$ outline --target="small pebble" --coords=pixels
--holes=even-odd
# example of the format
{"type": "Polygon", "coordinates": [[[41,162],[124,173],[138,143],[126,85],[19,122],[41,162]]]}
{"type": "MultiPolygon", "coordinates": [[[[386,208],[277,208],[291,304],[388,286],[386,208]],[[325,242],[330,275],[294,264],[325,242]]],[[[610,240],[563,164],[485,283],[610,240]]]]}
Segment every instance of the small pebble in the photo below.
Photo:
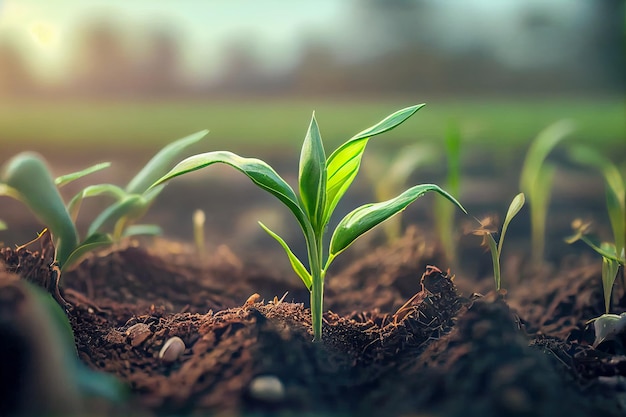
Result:
{"type": "Polygon", "coordinates": [[[263,376],[256,376],[251,382],[249,386],[249,394],[255,399],[267,402],[279,402],[283,400],[285,396],[285,389],[283,383],[276,376],[270,375],[263,376]]]}
{"type": "Polygon", "coordinates": [[[186,348],[184,343],[181,338],[176,336],[168,339],[163,346],[160,351],[158,356],[160,360],[166,363],[170,363],[176,361],[182,354],[186,348]]]}
{"type": "Polygon", "coordinates": [[[136,347],[142,344],[147,338],[151,336],[152,332],[147,324],[141,323],[137,323],[127,329],[126,334],[130,339],[131,346],[136,347]]]}

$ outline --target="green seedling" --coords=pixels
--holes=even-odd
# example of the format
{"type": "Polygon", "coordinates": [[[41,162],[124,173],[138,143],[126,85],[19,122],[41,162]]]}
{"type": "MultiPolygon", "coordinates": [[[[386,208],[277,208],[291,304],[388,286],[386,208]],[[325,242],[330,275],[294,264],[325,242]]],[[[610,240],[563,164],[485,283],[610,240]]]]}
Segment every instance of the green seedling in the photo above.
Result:
{"type": "Polygon", "coordinates": [[[263,161],[255,158],[245,158],[227,151],[219,151],[200,154],[185,159],[153,185],[159,186],[177,176],[218,163],[229,165],[245,174],[258,186],[273,195],[289,208],[294,215],[304,235],[308,256],[308,270],[283,239],[260,222],[261,227],[283,247],[294,270],[311,293],[311,310],[314,341],[320,341],[322,336],[323,284],[326,273],[333,260],[360,236],[404,209],[422,195],[430,191],[437,192],[465,211],[457,200],[438,186],[433,184],[418,185],[410,188],[394,198],[378,203],[367,204],[357,208],[345,216],[337,225],[326,248],[324,244],[325,233],[330,219],[339,201],[345,193],[358,173],[363,153],[370,138],[393,129],[422,108],[423,104],[399,110],[375,125],[359,133],[337,148],[327,159],[314,113],[301,150],[298,179],[299,195],[295,193],[289,184],[280,177],[273,168],[263,161]]]}
{"type": "Polygon", "coordinates": [[[483,245],[489,248],[492,258],[495,286],[497,292],[501,287],[501,273],[500,262],[503,244],[507,229],[511,221],[524,205],[525,201],[525,197],[523,193],[519,193],[512,201],[509,207],[501,230],[499,242],[497,244],[492,235],[498,231],[493,225],[494,221],[492,217],[488,217],[484,220],[478,222],[482,225],[478,230],[474,230],[472,233],[483,237],[483,245]]]}
{"type": "Polygon", "coordinates": [[[572,226],[575,231],[574,235],[566,239],[566,243],[572,243],[581,240],[602,256],[602,279],[605,313],[598,317],[588,321],[587,324],[594,323],[595,339],[593,346],[596,347],[602,342],[613,338],[626,329],[626,312],[619,315],[609,314],[613,288],[620,266],[624,269],[625,261],[624,252],[618,253],[615,244],[604,242],[598,244],[587,236],[591,225],[578,219],[573,222],[572,226]]]}
{"type": "MultiPolygon", "coordinates": [[[[374,186],[374,192],[375,198],[379,201],[383,201],[392,198],[402,192],[406,185],[411,175],[418,169],[438,163],[438,153],[435,147],[431,145],[422,143],[406,146],[400,149],[396,157],[386,161],[380,156],[371,156],[367,159],[366,172],[370,181],[374,186]]],[[[381,226],[388,242],[392,242],[396,240],[400,237],[402,228],[401,213],[385,221],[381,226]]]]}
{"type": "Polygon", "coordinates": [[[143,215],[164,187],[149,187],[152,183],[168,171],[183,150],[202,139],[208,132],[202,131],[169,144],[154,156],[129,183],[125,188],[110,184],[99,184],[86,187],[72,198],[66,206],[57,188],[93,172],[107,167],[108,163],[95,165],[82,171],[62,176],[54,180],[44,160],[37,154],[26,152],[17,155],[5,164],[0,179],[0,194],[14,198],[24,203],[50,231],[53,237],[56,251],[55,260],[61,270],[65,270],[78,261],[83,255],[100,247],[109,245],[119,240],[122,236],[140,233],[157,233],[160,229],[153,225],[132,225],[143,215]],[[104,194],[113,197],[115,202],[100,213],[90,225],[84,238],[80,239],[75,223],[82,201],[86,198],[104,194]],[[112,233],[106,230],[112,227],[112,233]]]}
{"type": "MultiPolygon", "coordinates": [[[[450,125],[445,138],[445,142],[447,165],[447,171],[445,188],[454,196],[458,198],[460,191],[461,167],[461,134],[457,125],[450,125]]],[[[438,199],[435,202],[435,223],[438,235],[448,261],[453,262],[456,258],[456,248],[454,236],[454,213],[453,206],[446,204],[442,204],[444,200],[438,199]]]]}
{"type": "Polygon", "coordinates": [[[606,200],[608,215],[612,230],[616,255],[623,257],[625,256],[626,232],[626,187],[624,178],[615,164],[594,149],[587,146],[577,146],[569,149],[569,154],[572,159],[580,164],[588,166],[598,170],[603,175],[606,186],[606,200]]]}
{"type": "Polygon", "coordinates": [[[544,255],[545,239],[545,229],[552,182],[556,169],[554,165],[544,162],[548,155],[555,146],[573,131],[574,127],[571,121],[561,120],[547,127],[538,135],[530,146],[524,162],[520,179],[520,189],[528,199],[530,209],[531,229],[532,259],[535,264],[541,263],[544,255]]]}
{"type": "Polygon", "coordinates": [[[618,275],[620,264],[623,268],[625,261],[624,253],[618,254],[615,244],[608,242],[596,243],[589,235],[590,224],[577,219],[571,224],[576,233],[564,240],[570,244],[580,241],[585,243],[601,256],[603,260],[602,269],[602,276],[603,290],[605,305],[605,313],[609,313],[613,285],[618,275]]]}

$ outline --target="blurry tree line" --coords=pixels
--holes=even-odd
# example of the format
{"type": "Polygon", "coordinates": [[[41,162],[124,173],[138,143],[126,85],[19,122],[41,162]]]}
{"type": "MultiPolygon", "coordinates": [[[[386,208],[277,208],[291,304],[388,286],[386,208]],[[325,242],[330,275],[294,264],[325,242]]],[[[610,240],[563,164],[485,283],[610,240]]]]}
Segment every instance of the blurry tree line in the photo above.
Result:
{"type": "MultiPolygon", "coordinates": [[[[43,85],[33,73],[17,45],[0,38],[0,96],[40,96],[44,95],[74,97],[198,97],[214,95],[378,95],[423,93],[448,95],[471,94],[505,94],[622,93],[624,89],[625,60],[624,39],[624,12],[622,0],[597,1],[591,23],[595,29],[572,41],[566,59],[557,60],[557,64],[511,68],[494,58],[487,48],[475,45],[451,53],[442,49],[428,30],[429,1],[368,0],[355,7],[353,19],[355,25],[366,28],[359,42],[362,48],[380,48],[380,52],[368,51],[348,59],[328,39],[312,36],[302,38],[299,56],[295,64],[283,70],[267,71],[255,51],[254,40],[247,38],[233,39],[223,50],[220,75],[214,78],[186,77],[183,73],[179,40],[175,33],[162,28],[143,34],[147,46],[139,53],[133,52],[112,22],[101,21],[84,31],[73,53],[69,73],[64,82],[58,85],[43,85]]],[[[538,34],[549,33],[551,20],[531,10],[519,17],[520,35],[528,42],[542,42],[538,34]]]]}

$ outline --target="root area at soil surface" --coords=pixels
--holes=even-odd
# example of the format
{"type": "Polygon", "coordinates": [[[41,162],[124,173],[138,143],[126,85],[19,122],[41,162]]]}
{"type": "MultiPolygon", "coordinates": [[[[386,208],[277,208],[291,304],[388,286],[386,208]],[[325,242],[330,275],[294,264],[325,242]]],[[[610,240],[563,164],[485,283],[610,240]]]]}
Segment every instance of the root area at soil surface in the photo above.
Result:
{"type": "MultiPolygon", "coordinates": [[[[626,416],[626,360],[622,339],[593,348],[585,321],[603,312],[600,266],[581,258],[556,271],[539,271],[524,277],[525,282],[508,291],[473,294],[466,289],[479,285],[435,266],[442,260],[414,229],[396,244],[371,253],[327,280],[322,342],[313,344],[307,291],[295,279],[278,277],[263,267],[243,263],[224,246],[207,262],[200,262],[185,246],[161,240],[149,248],[128,245],[89,257],[62,278],[60,294],[66,302],[80,361],[91,369],[114,375],[129,388],[130,398],[122,404],[110,404],[101,399],[86,399],[81,407],[92,415],[176,416],[424,416],[626,416]],[[164,358],[164,344],[177,336],[185,345],[178,354],[164,358]]],[[[24,300],[14,288],[19,277],[52,289],[55,281],[40,251],[1,249],[0,337],[16,341],[15,346],[39,340],[25,324],[24,300]]],[[[28,397],[27,386],[11,384],[3,376],[0,380],[6,399],[28,397]]],[[[28,365],[13,364],[14,374],[28,373],[28,365]]],[[[623,309],[623,294],[616,292],[617,307],[623,309]]],[[[20,402],[14,400],[13,411],[19,410],[20,402]]]]}

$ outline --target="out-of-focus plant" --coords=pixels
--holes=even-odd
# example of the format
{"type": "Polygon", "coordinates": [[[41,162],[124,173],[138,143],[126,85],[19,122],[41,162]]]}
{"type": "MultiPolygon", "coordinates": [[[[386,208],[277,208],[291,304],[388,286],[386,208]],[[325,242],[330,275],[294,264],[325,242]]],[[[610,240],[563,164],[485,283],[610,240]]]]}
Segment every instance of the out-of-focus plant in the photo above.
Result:
{"type": "MultiPolygon", "coordinates": [[[[392,198],[402,192],[412,174],[418,169],[439,163],[439,153],[436,147],[430,144],[420,143],[403,147],[398,151],[397,156],[386,160],[378,154],[371,154],[367,159],[366,172],[370,181],[374,186],[374,193],[376,200],[383,201],[392,198]]],[[[385,221],[381,226],[388,242],[396,241],[402,234],[402,217],[401,213],[385,221]]]]}
{"type": "Polygon", "coordinates": [[[201,257],[205,254],[205,239],[204,232],[206,216],[204,211],[200,209],[196,209],[192,215],[193,231],[194,241],[198,255],[201,257]]]}
{"type": "MultiPolygon", "coordinates": [[[[456,124],[451,124],[448,128],[445,139],[447,170],[445,188],[454,197],[459,198],[460,193],[461,173],[461,134],[459,128],[456,124]]],[[[454,213],[453,206],[446,204],[442,204],[443,200],[437,199],[435,202],[435,224],[439,238],[449,263],[456,260],[456,248],[454,232],[454,213]]]]}
{"type": "Polygon", "coordinates": [[[595,337],[594,348],[603,341],[612,337],[626,328],[626,312],[619,315],[609,314],[613,288],[620,266],[624,269],[625,261],[623,251],[621,255],[617,253],[615,244],[608,242],[597,243],[588,236],[590,224],[578,219],[571,224],[575,231],[574,235],[566,239],[566,242],[570,244],[580,240],[587,244],[595,251],[602,256],[602,280],[605,309],[605,313],[588,321],[587,324],[594,322],[595,337]]]}
{"type": "MultiPolygon", "coordinates": [[[[566,239],[566,243],[573,243],[579,240],[583,241],[602,257],[602,281],[605,313],[596,318],[592,319],[587,323],[594,323],[595,337],[594,348],[602,342],[615,336],[626,328],[626,312],[619,315],[609,313],[613,289],[620,267],[624,270],[626,256],[624,247],[626,238],[626,190],[624,178],[617,167],[608,159],[594,149],[587,146],[578,146],[570,149],[569,153],[573,160],[584,165],[597,169],[602,173],[606,186],[606,201],[608,214],[612,230],[614,242],[598,242],[589,235],[590,224],[577,219],[571,224],[575,231],[574,235],[566,239]]],[[[626,288],[626,273],[621,284],[626,288]]]]}
{"type": "Polygon", "coordinates": [[[620,172],[617,166],[598,151],[588,146],[579,145],[569,149],[569,155],[575,161],[581,164],[597,169],[604,177],[606,189],[606,202],[609,219],[612,228],[615,250],[616,254],[623,258],[625,256],[626,234],[626,189],[624,177],[620,172]]]}
{"type": "Polygon", "coordinates": [[[326,157],[317,122],[313,114],[301,151],[299,167],[299,195],[265,162],[254,158],[244,158],[228,151],[217,151],[196,155],[185,159],[153,185],[158,186],[177,176],[218,163],[229,165],[245,174],[258,186],[276,197],[289,208],[296,218],[304,235],[308,253],[309,269],[307,269],[282,238],[261,223],[261,227],[283,247],[294,270],[311,293],[311,309],[314,340],[319,341],[322,335],[323,285],[327,270],[333,260],[359,237],[379,224],[405,209],[411,203],[429,191],[437,192],[465,211],[456,199],[435,184],[425,184],[412,187],[392,199],[378,203],[366,204],[351,211],[339,223],[333,232],[329,245],[325,248],[324,239],[330,219],[337,205],[357,175],[365,148],[370,138],[393,129],[422,108],[423,104],[400,110],[354,136],[338,148],[327,158],[326,157]]]}
{"type": "Polygon", "coordinates": [[[497,244],[492,234],[497,233],[496,221],[492,216],[478,222],[482,225],[479,229],[472,231],[472,234],[484,237],[481,245],[487,247],[490,251],[492,258],[495,286],[496,290],[500,290],[501,286],[501,271],[500,262],[503,244],[507,229],[511,221],[524,205],[525,201],[525,197],[523,193],[518,193],[513,199],[507,211],[498,242],[497,244]]]}
{"type": "Polygon", "coordinates": [[[22,202],[39,218],[52,234],[56,251],[55,261],[63,271],[76,262],[86,253],[119,240],[124,235],[158,232],[158,228],[151,225],[139,225],[133,229],[132,223],[142,217],[154,200],[162,190],[163,186],[150,188],[151,184],[167,172],[183,150],[202,139],[208,132],[202,131],[176,141],[166,146],[151,159],[129,183],[124,189],[112,184],[102,184],[87,186],[73,197],[66,206],[58,188],[95,171],[108,167],[109,163],[99,164],[78,172],[62,176],[54,180],[45,162],[39,155],[29,152],[20,153],[8,161],[3,167],[0,179],[0,194],[14,198],[22,202]],[[82,201],[86,198],[99,195],[108,195],[114,198],[115,202],[100,213],[90,225],[84,239],[80,239],[75,223],[82,201]],[[104,231],[107,227],[112,227],[112,234],[104,231]]]}
{"type": "MultiPolygon", "coordinates": [[[[128,388],[112,375],[91,370],[79,360],[72,328],[63,309],[47,291],[16,276],[4,275],[0,279],[0,294],[4,294],[0,301],[0,337],[4,346],[28,346],[19,353],[25,359],[14,364],[12,374],[18,390],[28,390],[20,395],[22,402],[16,402],[13,410],[2,409],[12,415],[78,415],[84,399],[97,397],[116,402],[124,401],[129,393],[128,388]]],[[[9,355],[1,358],[2,361],[16,360],[9,355]]]]}
{"type": "Polygon", "coordinates": [[[544,162],[548,155],[555,146],[574,130],[574,124],[568,120],[561,120],[542,130],[531,144],[525,158],[520,179],[520,190],[526,195],[530,208],[532,256],[533,261],[536,265],[543,261],[545,242],[545,230],[551,187],[556,168],[552,164],[544,162]]]}

